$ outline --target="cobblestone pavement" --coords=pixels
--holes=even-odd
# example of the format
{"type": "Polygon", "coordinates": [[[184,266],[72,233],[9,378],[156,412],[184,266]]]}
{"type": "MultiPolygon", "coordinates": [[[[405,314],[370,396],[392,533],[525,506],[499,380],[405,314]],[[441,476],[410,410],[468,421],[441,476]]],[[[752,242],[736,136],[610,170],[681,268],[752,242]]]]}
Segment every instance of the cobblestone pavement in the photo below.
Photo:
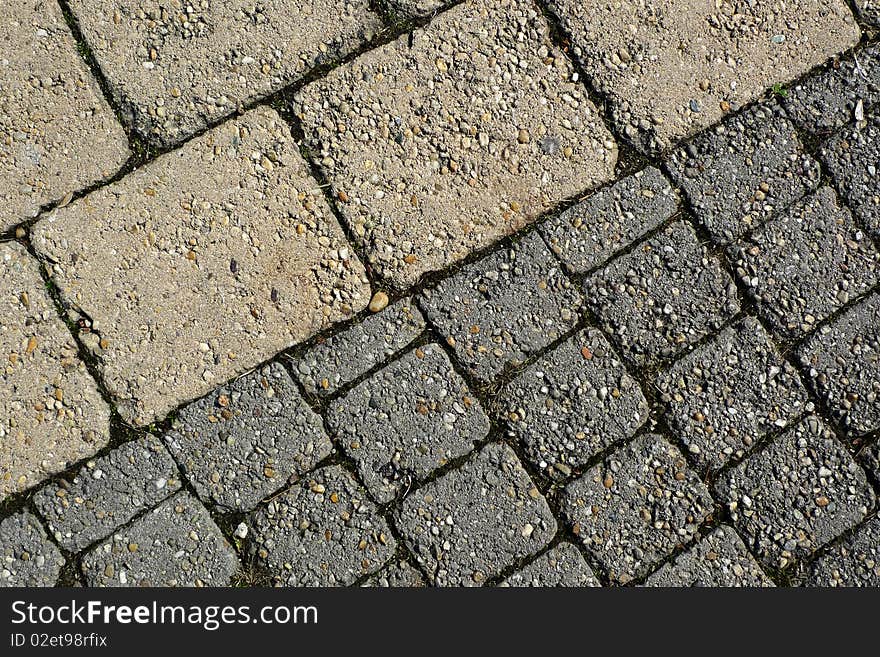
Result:
{"type": "Polygon", "coordinates": [[[873,0],[575,2],[571,0],[267,0],[263,3],[111,0],[8,0],[0,47],[0,553],[0,586],[856,586],[880,586],[880,10],[873,0]]]}

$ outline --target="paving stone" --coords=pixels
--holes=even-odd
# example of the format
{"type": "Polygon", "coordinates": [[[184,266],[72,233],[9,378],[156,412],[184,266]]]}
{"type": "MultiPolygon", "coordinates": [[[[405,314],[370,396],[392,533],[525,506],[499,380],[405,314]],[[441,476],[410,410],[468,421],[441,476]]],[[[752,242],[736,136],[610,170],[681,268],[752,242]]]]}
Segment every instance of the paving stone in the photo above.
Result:
{"type": "Polygon", "coordinates": [[[709,333],[718,329],[724,321],[740,311],[735,285],[714,257],[710,257],[699,241],[692,227],[685,222],[675,222],[631,252],[620,256],[585,281],[586,301],[605,329],[633,362],[641,366],[653,365],[680,352],[709,333]]]}
{"type": "Polygon", "coordinates": [[[809,375],[809,382],[847,432],[856,435],[880,429],[880,294],[874,294],[862,302],[851,308],[828,325],[824,326],[798,350],[798,356],[809,375]]]}
{"type": "Polygon", "coordinates": [[[563,542],[539,557],[522,569],[505,579],[499,586],[505,587],[599,587],[599,583],[592,571],[577,548],[571,543],[563,542]]]}
{"type": "Polygon", "coordinates": [[[709,342],[699,347],[657,377],[657,387],[670,408],[669,422],[700,467],[715,470],[723,466],[732,458],[739,458],[752,449],[756,441],[768,433],[783,427],[805,410],[812,410],[806,391],[794,368],[782,358],[757,320],[747,317],[724,330],[709,342]]]}
{"type": "Polygon", "coordinates": [[[763,572],[734,530],[727,526],[721,525],[702,540],[651,575],[646,581],[646,586],[661,587],[773,587],[773,583],[763,572]]]}
{"type": "Polygon", "coordinates": [[[880,587],[880,517],[875,517],[860,526],[855,532],[831,548],[812,564],[811,571],[806,583],[811,586],[834,587],[880,587]]]}
{"type": "Polygon", "coordinates": [[[483,448],[474,459],[409,495],[401,505],[396,517],[398,527],[418,559],[431,574],[432,583],[441,586],[479,586],[519,560],[537,552],[549,543],[556,531],[557,524],[545,500],[533,483],[512,450],[504,445],[493,443],[483,448]]]}
{"type": "Polygon", "coordinates": [[[671,217],[678,209],[677,195],[657,168],[649,167],[601,190],[559,215],[542,224],[540,230],[553,251],[564,261],[569,270],[583,273],[603,263],[616,252],[632,243],[671,217]]]}
{"type": "Polygon", "coordinates": [[[124,444],[102,457],[90,460],[73,476],[45,486],[33,498],[38,511],[46,520],[57,542],[68,551],[76,552],[109,535],[140,512],[156,505],[181,487],[181,478],[175,463],[158,438],[149,435],[124,444]]]}
{"type": "Polygon", "coordinates": [[[373,497],[382,503],[389,502],[442,465],[473,450],[475,442],[485,438],[490,428],[489,420],[462,378],[456,372],[440,346],[431,344],[412,351],[357,386],[330,405],[326,420],[346,452],[356,463],[362,480],[373,497]]]}
{"type": "Polygon", "coordinates": [[[177,586],[182,587],[205,586],[227,586],[239,568],[239,563],[235,553],[203,506],[187,492],[180,492],[118,532],[82,557],[82,569],[89,587],[145,586],[177,586]]]}
{"type": "Polygon", "coordinates": [[[456,0],[388,0],[388,4],[392,11],[406,16],[415,17],[427,17],[451,5],[456,0]]]}
{"type": "Polygon", "coordinates": [[[49,475],[65,469],[71,464],[96,452],[109,441],[109,409],[78,355],[78,348],[68,329],[59,317],[40,275],[38,263],[17,243],[0,243],[0,350],[3,364],[0,368],[0,501],[10,494],[31,487],[49,475]]]}
{"type": "Polygon", "coordinates": [[[687,194],[694,212],[716,242],[725,243],[738,238],[817,187],[821,175],[819,163],[804,152],[794,126],[780,109],[772,105],[758,105],[714,128],[700,134],[684,147],[673,152],[668,164],[671,173],[687,194]]]}
{"type": "Polygon", "coordinates": [[[813,195],[799,202],[784,213],[747,236],[730,249],[731,259],[738,275],[757,304],[759,312],[783,338],[795,339],[812,330],[816,325],[850,300],[866,292],[878,279],[880,256],[868,237],[855,226],[851,213],[840,203],[830,187],[822,187],[813,195]]]}
{"type": "Polygon", "coordinates": [[[421,305],[430,321],[434,323],[471,375],[483,381],[491,381],[508,367],[519,365],[531,354],[547,346],[576,325],[579,320],[580,294],[566,276],[537,233],[531,233],[511,247],[500,250],[481,260],[465,267],[433,288],[423,292],[421,305]]]}
{"type": "Polygon", "coordinates": [[[876,441],[859,452],[859,459],[861,463],[867,470],[873,479],[875,485],[880,486],[880,441],[876,441]]]}
{"type": "Polygon", "coordinates": [[[308,480],[295,486],[257,511],[252,523],[258,558],[279,584],[290,586],[345,586],[354,583],[358,578],[375,572],[393,556],[396,544],[387,524],[367,498],[366,493],[350,473],[337,466],[329,466],[313,472],[308,480]]]}
{"type": "Polygon", "coordinates": [[[331,394],[397,353],[419,336],[425,328],[425,320],[410,297],[395,303],[380,312],[351,327],[320,342],[310,349],[294,363],[295,372],[305,388],[311,393],[322,396],[331,394]]]}
{"type": "Polygon", "coordinates": [[[611,118],[621,132],[645,151],[664,151],[682,138],[718,122],[726,112],[744,106],[762,95],[772,84],[791,80],[858,42],[861,32],[844,0],[801,0],[746,3],[708,3],[703,0],[663,0],[649,4],[634,2],[611,6],[601,0],[551,0],[550,6],[572,38],[574,55],[579,59],[598,91],[608,98],[611,118]]]}
{"type": "Polygon", "coordinates": [[[863,519],[874,503],[875,498],[862,470],[819,418],[809,416],[774,440],[767,448],[751,456],[724,474],[715,485],[720,498],[728,507],[731,519],[759,561],[773,568],[784,568],[793,561],[805,558],[863,519]]]}
{"type": "Polygon", "coordinates": [[[530,459],[542,469],[547,468],[550,473],[570,474],[572,468],[580,467],[605,448],[632,436],[648,417],[648,404],[637,382],[630,377],[601,332],[587,328],[533,363],[507,386],[501,395],[510,429],[525,447],[530,459]]]}
{"type": "Polygon", "coordinates": [[[843,197],[854,212],[861,226],[868,230],[876,239],[880,239],[880,176],[877,169],[880,158],[880,107],[868,116],[866,122],[861,122],[855,127],[849,127],[840,132],[827,142],[822,151],[822,156],[829,168],[843,197]]]}
{"type": "Polygon", "coordinates": [[[618,150],[581,82],[571,80],[574,72],[566,57],[551,44],[549,27],[537,7],[527,0],[468,0],[433,19],[427,26],[365,54],[306,87],[295,97],[294,108],[303,123],[307,144],[329,180],[343,216],[368,253],[369,264],[394,285],[403,288],[415,283],[423,273],[443,268],[535,220],[552,205],[612,178],[618,150]]]}
{"type": "Polygon", "coordinates": [[[368,0],[305,2],[301,0],[264,0],[257,5],[245,0],[227,0],[223,2],[176,2],[169,4],[154,0],[71,0],[70,6],[118,104],[137,130],[156,144],[167,145],[178,142],[253,101],[299,79],[319,65],[332,63],[367,41],[382,27],[381,19],[370,9],[368,0]]]}
{"type": "Polygon", "coordinates": [[[713,512],[713,502],[706,487],[694,473],[688,469],[683,454],[658,434],[643,434],[592,468],[566,488],[562,500],[562,512],[590,554],[603,565],[612,581],[623,584],[644,575],[676,549],[692,540],[699,526],[713,512]]]}
{"type": "Polygon", "coordinates": [[[8,517],[0,522],[0,587],[51,587],[56,585],[64,560],[60,551],[51,541],[36,517],[29,512],[21,512],[8,517]]]}
{"type": "Polygon", "coordinates": [[[217,389],[206,397],[182,409],[165,438],[166,444],[183,468],[186,475],[200,497],[223,512],[252,510],[260,501],[312,468],[332,451],[332,445],[323,428],[322,420],[302,399],[293,381],[280,364],[274,363],[217,389]]]}
{"type": "Polygon", "coordinates": [[[367,587],[398,588],[410,588],[425,587],[426,583],[420,572],[406,561],[401,560],[392,562],[367,579],[362,586],[367,587]]]}
{"type": "Polygon", "coordinates": [[[0,131],[5,137],[0,149],[0,233],[24,220],[36,216],[42,206],[112,175],[125,163],[129,155],[126,136],[77,50],[77,46],[57,3],[51,0],[11,0],[4,2],[5,18],[0,27],[0,131]]]}
{"type": "Polygon", "coordinates": [[[855,118],[856,108],[861,104],[862,112],[880,101],[880,49],[873,45],[863,49],[857,53],[834,61],[827,70],[808,76],[804,81],[791,87],[782,101],[789,116],[804,129],[817,135],[824,136],[849,123],[855,118]]]}
{"type": "Polygon", "coordinates": [[[67,305],[85,312],[93,321],[89,347],[98,358],[100,371],[125,420],[141,426],[163,416],[184,401],[200,397],[224,381],[249,370],[284,349],[367,305],[369,294],[364,269],[349,248],[340,228],[300,155],[285,123],[273,110],[258,108],[155,160],[122,179],[54,212],[34,226],[33,245],[51,264],[52,275],[67,305]]]}

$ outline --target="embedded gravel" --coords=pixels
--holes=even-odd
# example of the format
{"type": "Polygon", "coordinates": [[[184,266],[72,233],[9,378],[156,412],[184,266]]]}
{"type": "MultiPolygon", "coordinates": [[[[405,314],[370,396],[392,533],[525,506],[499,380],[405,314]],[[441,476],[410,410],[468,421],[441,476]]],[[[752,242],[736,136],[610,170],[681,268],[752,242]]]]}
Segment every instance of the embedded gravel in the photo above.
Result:
{"type": "Polygon", "coordinates": [[[601,586],[576,546],[567,542],[563,542],[548,551],[520,570],[503,580],[499,585],[503,587],[596,587],[601,586]]]}
{"type": "Polygon", "coordinates": [[[855,532],[839,543],[835,545],[813,563],[810,575],[807,581],[808,585],[828,587],[880,587],[880,518],[875,517],[860,526],[855,532]]]}
{"type": "Polygon", "coordinates": [[[390,563],[377,573],[369,577],[361,586],[367,587],[396,588],[410,588],[425,587],[426,583],[421,573],[415,568],[407,562],[402,561],[394,561],[390,563]]]}
{"type": "Polygon", "coordinates": [[[55,585],[64,562],[60,550],[53,544],[35,516],[26,511],[9,516],[0,522],[0,587],[50,587],[55,585]]]}

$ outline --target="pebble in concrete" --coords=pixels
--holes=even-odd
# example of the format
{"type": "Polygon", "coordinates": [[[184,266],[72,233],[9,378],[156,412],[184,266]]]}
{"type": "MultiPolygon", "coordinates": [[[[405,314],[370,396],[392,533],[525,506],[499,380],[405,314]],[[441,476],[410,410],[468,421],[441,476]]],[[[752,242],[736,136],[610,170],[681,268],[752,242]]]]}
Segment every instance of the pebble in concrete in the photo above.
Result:
{"type": "Polygon", "coordinates": [[[557,529],[556,522],[545,500],[509,447],[494,443],[486,446],[469,462],[410,494],[401,505],[396,517],[397,524],[420,563],[424,565],[433,584],[441,586],[479,586],[519,560],[534,554],[549,543],[557,529]]]}
{"type": "Polygon", "coordinates": [[[82,568],[88,585],[96,587],[145,586],[175,586],[179,587],[228,586],[239,565],[236,555],[204,507],[188,493],[180,492],[118,532],[82,557],[82,568]]]}
{"type": "Polygon", "coordinates": [[[362,586],[366,587],[397,588],[414,588],[425,587],[426,583],[420,572],[406,561],[401,560],[392,562],[367,579],[362,586]]]}
{"type": "Polygon", "coordinates": [[[162,156],[115,183],[99,190],[48,216],[34,226],[33,245],[51,264],[51,273],[67,306],[82,309],[93,322],[87,345],[99,360],[99,369],[125,420],[141,426],[162,417],[183,402],[200,397],[224,381],[246,371],[332,323],[362,309],[370,299],[364,269],[352,252],[283,120],[271,109],[258,108],[205,134],[175,151],[162,156]]]}
{"type": "Polygon", "coordinates": [[[499,584],[503,587],[596,587],[601,586],[592,571],[577,548],[571,543],[563,542],[537,558],[525,567],[507,578],[499,584]]]}
{"type": "Polygon", "coordinates": [[[179,414],[164,440],[201,498],[221,511],[250,511],[263,499],[312,468],[332,451],[331,441],[324,431],[321,419],[300,396],[293,381],[280,364],[274,363],[223,386],[204,398],[186,407],[179,414]]]}
{"type": "Polygon", "coordinates": [[[705,485],[687,466],[683,454],[662,437],[654,434],[643,434],[588,471],[565,489],[562,501],[562,510],[574,532],[591,555],[603,565],[611,581],[623,584],[644,575],[676,549],[692,540],[700,524],[712,514],[714,504],[705,485]]]}
{"type": "Polygon", "coordinates": [[[530,223],[551,206],[612,178],[617,146],[565,56],[552,45],[549,27],[538,8],[527,0],[468,0],[435,17],[428,25],[361,56],[306,87],[295,97],[294,108],[303,123],[307,144],[329,180],[343,216],[366,250],[370,265],[398,288],[407,288],[427,272],[442,269],[530,223]]]}
{"type": "Polygon", "coordinates": [[[454,0],[388,0],[388,3],[395,12],[412,17],[426,17],[436,13],[449,5],[453,4],[454,0]]]}
{"type": "Polygon", "coordinates": [[[70,478],[59,479],[42,488],[34,497],[34,503],[60,545],[71,552],[76,552],[109,535],[140,512],[156,505],[181,487],[181,477],[174,462],[157,437],[148,436],[126,443],[102,457],[90,460],[70,478]]]}
{"type": "Polygon", "coordinates": [[[827,587],[880,587],[880,518],[876,517],[863,524],[850,535],[832,547],[812,564],[811,572],[807,580],[808,585],[827,587]]]}
{"type": "Polygon", "coordinates": [[[0,524],[0,587],[53,587],[57,582],[64,560],[59,550],[51,541],[35,516],[27,512],[21,512],[5,518],[0,524]]]}
{"type": "Polygon", "coordinates": [[[362,480],[373,497],[383,503],[408,492],[409,488],[452,459],[462,456],[473,450],[475,442],[485,438],[489,430],[489,420],[461,377],[456,373],[442,349],[435,343],[412,350],[332,403],[327,414],[328,423],[346,452],[356,463],[362,480]]]}
{"type": "Polygon", "coordinates": [[[842,533],[862,520],[873,506],[875,498],[862,470],[819,418],[809,416],[774,440],[767,448],[754,454],[723,475],[715,485],[719,498],[727,505],[731,519],[759,561],[772,568],[784,568],[793,562],[807,557],[842,533]]]}
{"type": "Polygon", "coordinates": [[[271,572],[278,584],[290,586],[348,586],[363,576],[374,573],[393,556],[396,544],[386,523],[352,475],[338,466],[328,466],[312,473],[309,478],[257,510],[252,522],[254,543],[259,562],[271,572]]]}
{"type": "Polygon", "coordinates": [[[0,350],[0,499],[30,487],[79,460],[94,454],[109,441],[109,408],[102,398],[96,384],[79,358],[77,345],[58,313],[48,293],[37,263],[19,244],[8,242],[0,245],[0,350]]]}

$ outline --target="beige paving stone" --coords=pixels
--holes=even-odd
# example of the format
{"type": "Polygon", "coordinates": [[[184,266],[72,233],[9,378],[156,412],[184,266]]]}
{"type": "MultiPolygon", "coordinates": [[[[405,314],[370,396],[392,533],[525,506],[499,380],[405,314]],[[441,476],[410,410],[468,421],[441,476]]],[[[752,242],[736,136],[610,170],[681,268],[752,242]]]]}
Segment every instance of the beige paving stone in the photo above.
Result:
{"type": "Polygon", "coordinates": [[[371,264],[394,285],[404,287],[416,281],[422,273],[445,267],[527,224],[552,205],[612,178],[617,148],[581,83],[572,81],[574,71],[566,58],[550,43],[548,23],[529,0],[468,0],[433,19],[427,26],[343,65],[297,94],[294,104],[313,155],[330,180],[344,217],[363,242],[371,264]]]}
{"type": "Polygon", "coordinates": [[[369,0],[262,0],[256,3],[251,0],[69,0],[87,40],[120,105],[124,107],[139,132],[157,144],[170,144],[183,140],[206,125],[234,112],[238,107],[293,82],[318,65],[332,62],[367,41],[382,27],[379,17],[369,9],[369,0]]]}
{"type": "Polygon", "coordinates": [[[109,409],[78,355],[77,347],[68,329],[60,318],[47,292],[36,261],[17,242],[0,243],[0,394],[0,500],[11,494],[29,488],[51,474],[67,468],[70,464],[93,454],[107,443],[109,436],[109,409]]]}
{"type": "Polygon", "coordinates": [[[51,273],[68,305],[95,321],[88,345],[99,359],[103,378],[125,420],[140,426],[162,417],[181,403],[200,396],[332,323],[364,308],[370,295],[363,267],[352,252],[283,121],[272,109],[259,108],[220,126],[112,184],[58,210],[34,225],[34,247],[50,262],[51,273]]]}
{"type": "Polygon", "coordinates": [[[36,215],[42,205],[62,198],[116,172],[128,158],[129,153],[125,134],[76,48],[74,39],[55,0],[4,0],[0,25],[0,209],[0,233],[36,215]]]}
{"type": "Polygon", "coordinates": [[[717,122],[726,112],[753,101],[774,84],[787,82],[859,42],[860,31],[845,0],[773,0],[747,3],[724,0],[641,0],[610,3],[606,0],[550,0],[550,5],[573,40],[573,51],[600,92],[609,98],[612,118],[621,132],[646,151],[665,150],[684,137],[717,122]]]}

